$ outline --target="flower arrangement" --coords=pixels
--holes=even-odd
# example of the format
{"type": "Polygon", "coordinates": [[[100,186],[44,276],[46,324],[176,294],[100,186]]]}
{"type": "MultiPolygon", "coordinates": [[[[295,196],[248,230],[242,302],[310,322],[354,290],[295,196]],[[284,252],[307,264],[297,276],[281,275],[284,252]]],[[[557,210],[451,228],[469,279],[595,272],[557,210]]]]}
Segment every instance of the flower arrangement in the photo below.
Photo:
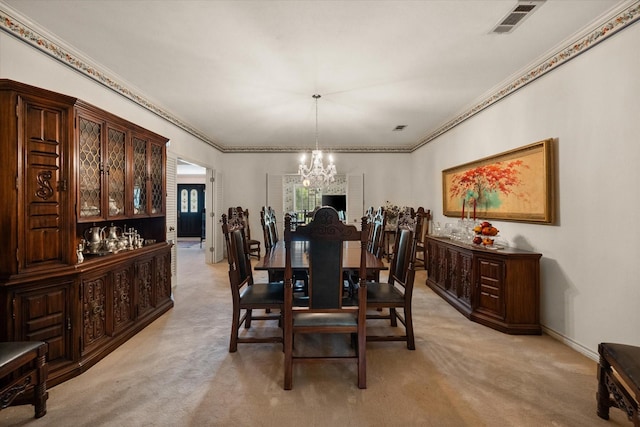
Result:
{"type": "Polygon", "coordinates": [[[401,210],[404,210],[404,208],[400,208],[399,206],[391,204],[389,201],[386,201],[384,208],[387,215],[387,221],[392,220],[396,220],[401,210]]]}

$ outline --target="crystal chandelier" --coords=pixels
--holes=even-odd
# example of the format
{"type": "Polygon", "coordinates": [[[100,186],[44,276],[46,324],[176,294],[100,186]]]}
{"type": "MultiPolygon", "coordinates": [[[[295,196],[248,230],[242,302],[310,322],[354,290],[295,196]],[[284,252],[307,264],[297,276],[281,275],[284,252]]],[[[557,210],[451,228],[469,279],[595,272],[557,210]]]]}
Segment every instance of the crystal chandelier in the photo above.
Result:
{"type": "Polygon", "coordinates": [[[311,95],[315,99],[316,107],[316,120],[315,143],[315,150],[313,150],[311,160],[309,164],[305,164],[305,158],[304,154],[301,158],[299,166],[298,173],[301,177],[302,183],[305,187],[320,188],[335,181],[336,169],[331,156],[329,156],[329,163],[325,168],[323,161],[323,153],[318,147],[318,99],[322,96],[318,94],[311,95]]]}

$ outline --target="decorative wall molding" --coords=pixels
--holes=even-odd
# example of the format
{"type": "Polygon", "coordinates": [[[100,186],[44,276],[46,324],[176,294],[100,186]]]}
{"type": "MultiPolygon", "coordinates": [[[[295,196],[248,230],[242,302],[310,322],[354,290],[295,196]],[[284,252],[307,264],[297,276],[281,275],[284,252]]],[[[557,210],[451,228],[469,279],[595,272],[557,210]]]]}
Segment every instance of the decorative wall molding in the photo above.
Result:
{"type": "MultiPolygon", "coordinates": [[[[35,29],[36,25],[18,17],[17,13],[0,3],[0,29],[26,43],[146,109],[223,153],[283,153],[300,152],[298,147],[226,147],[217,143],[196,129],[150,101],[142,95],[90,64],[89,60],[74,52],[62,42],[55,40],[51,35],[45,35],[45,31],[35,29]]],[[[485,109],[560,66],[627,27],[640,20],[640,0],[637,0],[625,9],[595,26],[593,30],[588,30],[586,34],[539,63],[531,67],[523,74],[488,94],[481,100],[419,141],[415,146],[369,148],[365,147],[343,147],[326,150],[341,153],[410,153],[430,142],[485,109]]]]}

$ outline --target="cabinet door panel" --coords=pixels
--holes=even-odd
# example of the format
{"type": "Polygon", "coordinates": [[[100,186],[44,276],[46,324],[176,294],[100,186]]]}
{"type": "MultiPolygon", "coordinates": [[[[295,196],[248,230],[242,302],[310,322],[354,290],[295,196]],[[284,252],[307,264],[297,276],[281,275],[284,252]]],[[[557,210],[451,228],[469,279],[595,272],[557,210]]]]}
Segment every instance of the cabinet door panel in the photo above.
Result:
{"type": "Polygon", "coordinates": [[[78,162],[79,204],[79,211],[78,215],[80,220],[85,220],[89,219],[100,220],[104,218],[102,198],[102,193],[103,161],[102,157],[103,141],[103,126],[102,122],[80,115],[78,117],[78,142],[79,158],[78,162]]]}
{"type": "Polygon", "coordinates": [[[144,259],[146,260],[141,260],[136,263],[137,313],[138,318],[152,311],[155,306],[155,303],[153,289],[153,259],[144,259]]]}
{"type": "Polygon", "coordinates": [[[155,279],[156,287],[157,305],[160,305],[171,298],[171,253],[168,252],[164,254],[156,257],[156,281],[155,279]]]}
{"type": "Polygon", "coordinates": [[[147,207],[147,179],[148,175],[147,170],[147,141],[133,136],[133,215],[144,215],[148,214],[147,207]]]}
{"type": "Polygon", "coordinates": [[[113,284],[113,312],[114,332],[117,333],[132,324],[135,319],[134,315],[133,274],[133,265],[128,265],[113,272],[112,280],[113,284]]]}
{"type": "Polygon", "coordinates": [[[16,293],[15,332],[15,339],[25,341],[46,341],[49,346],[47,358],[49,363],[55,365],[73,360],[72,344],[71,336],[69,303],[72,290],[72,281],[58,285],[29,291],[16,293]]]}
{"type": "Polygon", "coordinates": [[[164,209],[165,203],[164,199],[165,195],[164,188],[164,180],[165,174],[164,170],[166,161],[164,155],[165,151],[163,145],[155,143],[151,143],[150,168],[150,173],[151,195],[150,202],[152,215],[157,215],[164,214],[164,209]]]}
{"type": "Polygon", "coordinates": [[[107,130],[107,183],[108,205],[108,214],[109,218],[116,218],[120,216],[124,216],[126,212],[125,206],[126,178],[126,131],[108,125],[107,130]]]}
{"type": "Polygon", "coordinates": [[[64,131],[67,111],[61,110],[54,110],[26,100],[25,105],[25,152],[24,195],[25,199],[24,248],[21,258],[23,267],[27,268],[50,264],[64,263],[65,259],[62,228],[66,217],[64,207],[67,199],[63,191],[67,176],[62,170],[63,163],[61,157],[63,149],[63,142],[66,138],[64,131]]]}
{"type": "Polygon", "coordinates": [[[84,354],[91,350],[99,342],[107,336],[106,311],[107,273],[104,273],[97,276],[83,278],[81,286],[82,292],[82,353],[84,354]]]}
{"type": "Polygon", "coordinates": [[[482,311],[500,318],[504,317],[503,277],[503,271],[504,267],[502,262],[485,259],[478,259],[479,272],[479,294],[478,309],[482,311]]]}
{"type": "Polygon", "coordinates": [[[467,306],[471,306],[472,285],[473,271],[472,273],[473,260],[471,254],[460,253],[459,258],[459,266],[460,270],[456,293],[457,297],[464,302],[467,306]]]}

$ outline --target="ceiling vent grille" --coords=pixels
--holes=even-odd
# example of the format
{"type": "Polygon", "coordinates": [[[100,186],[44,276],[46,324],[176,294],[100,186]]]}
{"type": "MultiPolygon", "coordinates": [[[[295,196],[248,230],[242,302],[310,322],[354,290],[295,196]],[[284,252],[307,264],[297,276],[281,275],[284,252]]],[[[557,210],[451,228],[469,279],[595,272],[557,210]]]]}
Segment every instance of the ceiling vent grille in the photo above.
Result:
{"type": "Polygon", "coordinates": [[[517,27],[529,16],[543,4],[547,0],[520,0],[514,9],[507,14],[492,31],[494,33],[503,34],[512,32],[517,27]]]}

